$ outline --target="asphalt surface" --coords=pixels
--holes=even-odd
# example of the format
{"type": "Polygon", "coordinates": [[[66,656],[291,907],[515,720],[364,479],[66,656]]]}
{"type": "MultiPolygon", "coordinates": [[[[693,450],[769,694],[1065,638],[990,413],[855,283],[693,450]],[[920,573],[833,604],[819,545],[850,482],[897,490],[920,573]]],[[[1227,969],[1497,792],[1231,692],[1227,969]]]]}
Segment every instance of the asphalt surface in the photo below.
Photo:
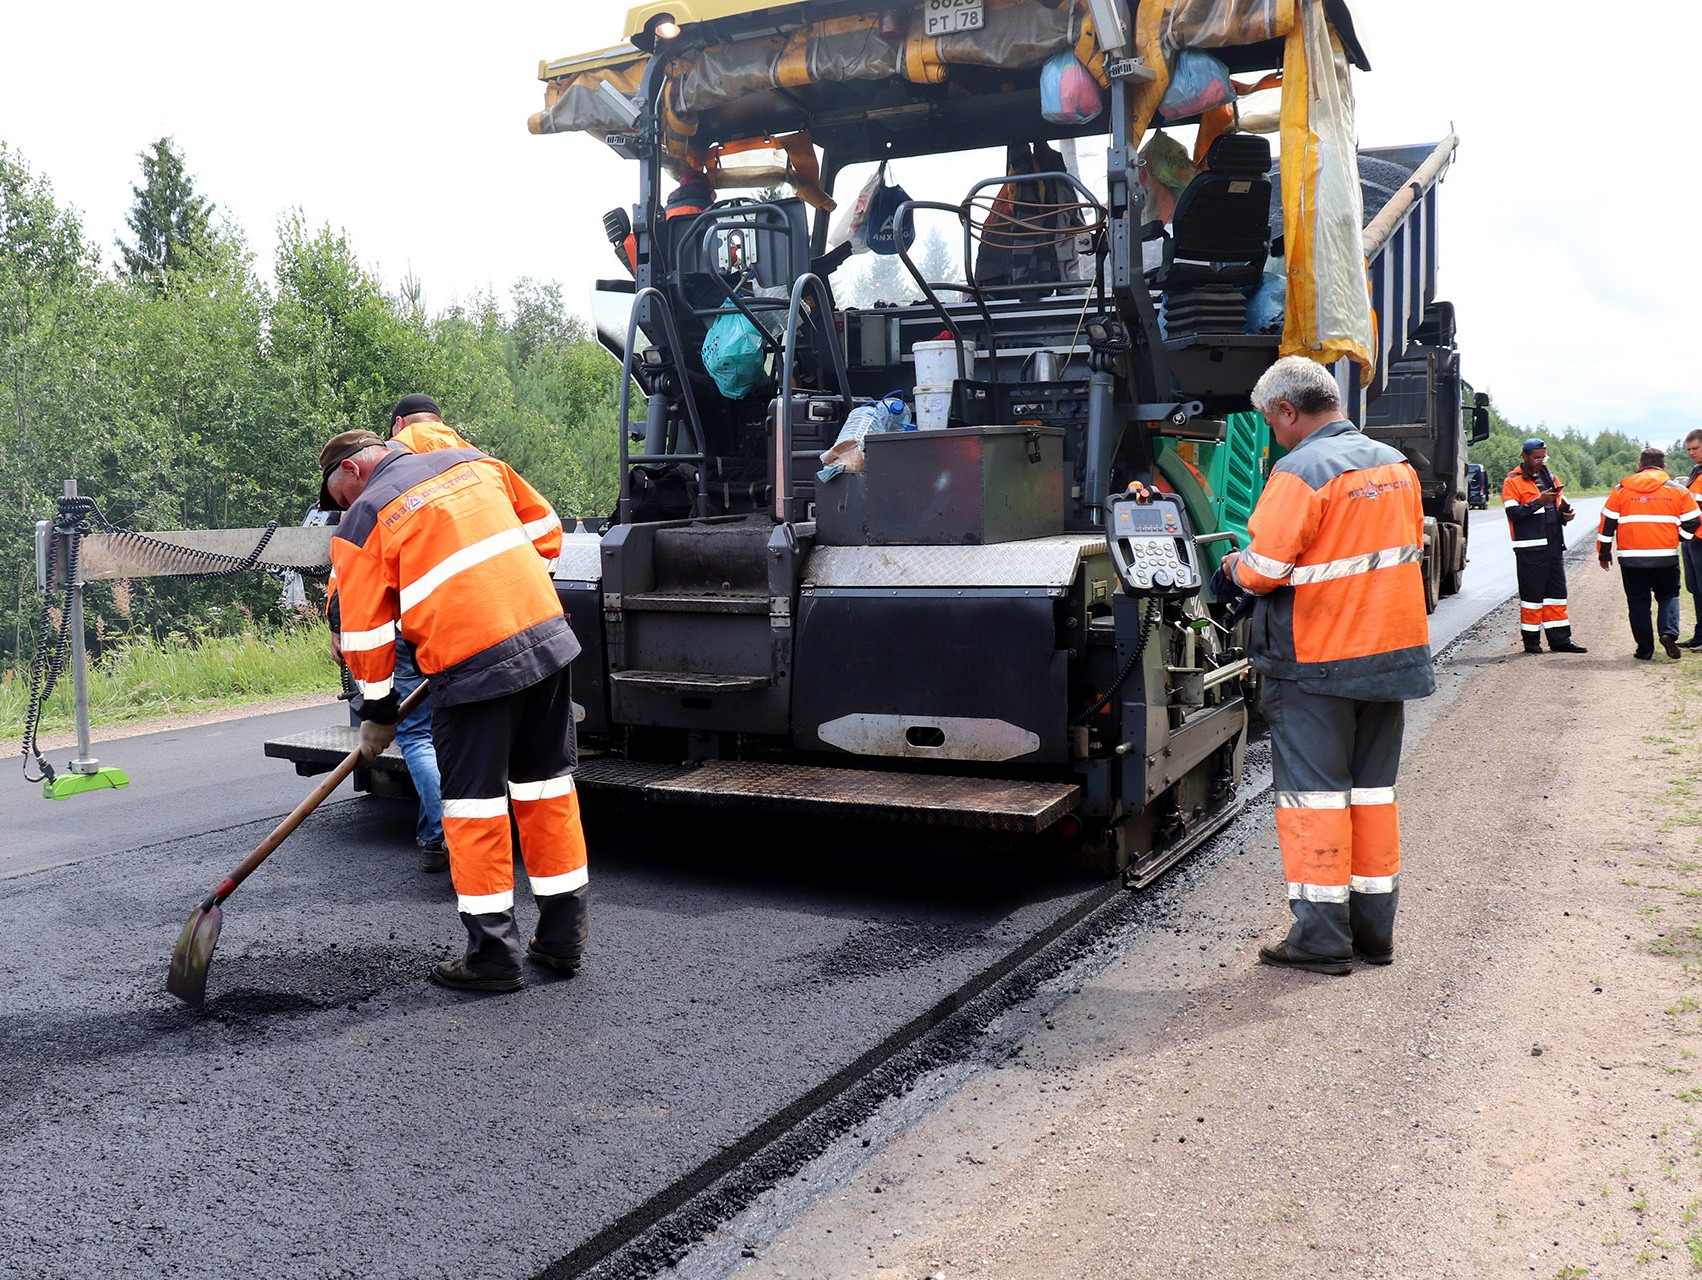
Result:
{"type": "MultiPolygon", "coordinates": [[[[425,971],[461,945],[448,878],[417,873],[406,807],[367,798],[322,809],[228,900],[204,1014],[189,1011],[164,992],[167,957],[190,910],[271,825],[226,826],[215,811],[202,816],[211,833],[97,853],[0,880],[0,929],[12,941],[0,1059],[0,1275],[38,1277],[265,1275],[275,1277],[532,1276],[566,1260],[595,1261],[586,1245],[694,1171],[709,1177],[775,1116],[869,1058],[991,964],[1104,888],[1084,881],[1041,883],[988,859],[927,867],[922,851],[858,857],[836,837],[754,832],[755,856],[733,856],[740,835],[723,827],[672,828],[646,836],[593,829],[593,937],[585,970],[569,981],[539,976],[515,995],[471,998],[427,985],[425,971]]],[[[241,731],[225,726],[222,750],[235,750],[241,731]]]]}
{"type": "MultiPolygon", "coordinates": [[[[368,797],[327,803],[228,902],[203,1014],[186,1009],[163,991],[167,959],[188,912],[312,785],[259,751],[264,739],[324,722],[317,709],[119,740],[97,752],[132,773],[131,789],[52,804],[20,780],[0,787],[0,929],[10,941],[0,1054],[0,1277],[513,1277],[579,1275],[647,1223],[722,1179],[777,1177],[796,1155],[773,1156],[770,1143],[865,1079],[874,1090],[908,1087],[880,1064],[985,984],[988,973],[1108,899],[1108,889],[969,848],[847,832],[706,822],[662,828],[613,813],[592,824],[592,941],[585,970],[569,981],[538,974],[515,995],[469,998],[427,985],[424,971],[461,945],[448,878],[417,872],[408,807],[368,797]]],[[[1512,592],[1511,553],[1491,550],[1501,515],[1474,512],[1467,586],[1432,618],[1438,650],[1512,592]]],[[[1161,888],[1170,911],[1191,911],[1187,872],[1161,888]]],[[[627,1259],[632,1275],[663,1259],[653,1252],[627,1259]]],[[[678,1253],[687,1239],[650,1245],[678,1253]]]]}

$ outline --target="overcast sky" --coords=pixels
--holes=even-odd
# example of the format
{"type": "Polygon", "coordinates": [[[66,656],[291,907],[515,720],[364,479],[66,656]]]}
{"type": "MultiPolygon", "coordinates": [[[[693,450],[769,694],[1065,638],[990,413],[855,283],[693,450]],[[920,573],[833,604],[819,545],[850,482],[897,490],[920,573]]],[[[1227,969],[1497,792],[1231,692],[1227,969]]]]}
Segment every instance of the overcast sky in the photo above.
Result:
{"type": "MultiPolygon", "coordinates": [[[[269,266],[279,214],[300,206],[309,222],[345,229],[357,253],[392,287],[409,271],[422,279],[430,308],[487,290],[503,297],[521,275],[563,282],[570,304],[587,313],[590,281],[613,266],[600,215],[634,195],[632,168],[586,138],[529,136],[524,121],[543,104],[538,61],[615,44],[628,5],[604,0],[442,6],[363,0],[246,6],[166,1],[155,5],[86,3],[11,5],[0,85],[0,136],[80,212],[88,236],[111,252],[139,173],[137,154],[159,135],[174,136],[201,188],[269,266]]],[[[1692,111],[1676,51],[1702,37],[1702,6],[1691,0],[1645,0],[1606,46],[1583,38],[1602,11],[1579,1],[1356,0],[1354,7],[1373,70],[1356,78],[1360,142],[1368,147],[1437,140],[1453,127],[1462,144],[1441,196],[1440,290],[1457,304],[1464,372],[1514,423],[1553,430],[1619,428],[1665,445],[1701,422],[1688,323],[1702,308],[1692,111]]]]}

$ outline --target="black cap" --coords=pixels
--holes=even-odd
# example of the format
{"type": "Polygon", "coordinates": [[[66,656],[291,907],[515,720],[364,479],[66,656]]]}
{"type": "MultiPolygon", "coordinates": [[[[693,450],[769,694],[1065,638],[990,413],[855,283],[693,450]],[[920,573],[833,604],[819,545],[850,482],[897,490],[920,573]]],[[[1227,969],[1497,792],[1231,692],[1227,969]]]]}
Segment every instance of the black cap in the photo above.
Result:
{"type": "Polygon", "coordinates": [[[390,419],[392,423],[398,418],[404,418],[421,413],[430,413],[441,418],[441,412],[437,403],[430,396],[418,393],[405,396],[397,402],[390,419]]]}
{"type": "Polygon", "coordinates": [[[328,490],[328,477],[347,459],[374,445],[383,446],[386,442],[375,433],[365,430],[349,430],[334,435],[323,448],[320,457],[322,484],[318,501],[319,508],[324,511],[342,510],[342,506],[333,499],[328,490]]]}

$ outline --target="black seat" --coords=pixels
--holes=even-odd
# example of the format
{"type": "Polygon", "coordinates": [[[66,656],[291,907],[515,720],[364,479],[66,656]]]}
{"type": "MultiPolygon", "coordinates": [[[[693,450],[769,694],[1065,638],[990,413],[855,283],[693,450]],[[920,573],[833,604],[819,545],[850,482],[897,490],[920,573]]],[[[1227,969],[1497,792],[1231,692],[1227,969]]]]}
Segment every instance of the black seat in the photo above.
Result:
{"type": "Polygon", "coordinates": [[[1239,133],[1220,135],[1208,150],[1205,169],[1185,187],[1175,206],[1167,264],[1159,282],[1164,288],[1201,284],[1254,284],[1261,277],[1270,246],[1269,208],[1272,190],[1269,175],[1271,156],[1269,141],[1260,135],[1239,133]]]}
{"type": "MultiPolygon", "coordinates": [[[[810,245],[806,206],[800,198],[790,196],[759,208],[756,202],[727,202],[701,214],[673,218],[664,223],[668,255],[680,300],[685,309],[712,312],[727,304],[726,292],[717,278],[719,264],[714,261],[710,229],[716,225],[738,224],[737,231],[754,249],[753,281],[759,289],[789,291],[796,278],[810,271],[810,245]]],[[[752,310],[786,310],[787,298],[759,299],[752,310]]]]}

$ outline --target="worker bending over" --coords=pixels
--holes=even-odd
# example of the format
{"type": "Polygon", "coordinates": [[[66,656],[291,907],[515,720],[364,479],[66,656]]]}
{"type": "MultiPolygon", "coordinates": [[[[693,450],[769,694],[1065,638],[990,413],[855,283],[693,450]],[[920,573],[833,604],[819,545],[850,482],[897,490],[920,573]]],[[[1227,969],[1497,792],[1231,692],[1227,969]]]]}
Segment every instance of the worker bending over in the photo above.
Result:
{"type": "Polygon", "coordinates": [[[570,975],[580,964],[586,933],[587,858],[572,773],[577,757],[567,666],[580,649],[561,610],[550,575],[562,541],[560,521],[546,500],[504,463],[468,448],[417,454],[359,430],[333,436],[319,457],[326,496],[346,511],[330,548],[341,600],[342,649],[357,686],[362,754],[371,760],[393,741],[398,700],[394,685],[396,634],[411,644],[432,691],[432,733],[442,777],[443,815],[452,878],[468,940],[464,957],[439,963],[428,976],[439,985],[475,991],[511,991],[524,984],[515,918],[510,812],[540,916],[526,953],[535,961],[570,975]]]}
{"type": "Polygon", "coordinates": [[[1279,359],[1259,380],[1250,397],[1288,454],[1277,463],[1249,521],[1249,545],[1223,559],[1222,571],[1258,598],[1251,620],[1249,658],[1262,677],[1261,707],[1271,732],[1277,827],[1293,924],[1285,940],[1259,948],[1261,963],[1337,975],[1350,972],[1352,958],[1379,965],[1392,962],[1401,865],[1395,785],[1404,724],[1404,700],[1427,696],[1434,688],[1423,582],[1421,489],[1416,472],[1393,447],[1369,439],[1342,416],[1339,389],[1327,370],[1305,357],[1279,359]]]}

